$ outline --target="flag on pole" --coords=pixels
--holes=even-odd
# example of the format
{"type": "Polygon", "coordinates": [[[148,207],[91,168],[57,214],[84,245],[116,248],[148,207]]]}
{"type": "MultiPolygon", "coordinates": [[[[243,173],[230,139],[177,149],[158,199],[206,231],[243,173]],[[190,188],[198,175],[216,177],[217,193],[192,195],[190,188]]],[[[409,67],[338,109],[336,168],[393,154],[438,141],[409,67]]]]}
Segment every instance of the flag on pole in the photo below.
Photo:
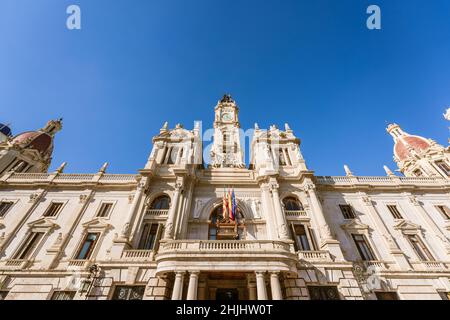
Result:
{"type": "Polygon", "coordinates": [[[236,221],[236,214],[237,206],[235,194],[234,189],[233,187],[232,192],[232,214],[231,219],[232,221],[236,221]]]}
{"type": "Polygon", "coordinates": [[[226,220],[228,215],[228,211],[227,206],[228,208],[228,202],[226,198],[226,192],[224,188],[223,204],[223,209],[222,216],[224,217],[222,218],[226,220]]]}
{"type": "Polygon", "coordinates": [[[227,200],[228,198],[228,216],[231,221],[232,219],[232,200],[231,189],[228,189],[227,200]]]}

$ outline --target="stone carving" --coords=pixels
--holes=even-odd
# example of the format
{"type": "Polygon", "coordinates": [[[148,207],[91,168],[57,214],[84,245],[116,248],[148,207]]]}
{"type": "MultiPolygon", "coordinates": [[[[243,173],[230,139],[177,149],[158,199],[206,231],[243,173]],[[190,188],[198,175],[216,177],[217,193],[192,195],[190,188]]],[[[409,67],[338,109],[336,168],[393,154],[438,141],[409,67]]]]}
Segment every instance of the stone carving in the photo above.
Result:
{"type": "Polygon", "coordinates": [[[173,235],[173,224],[172,222],[168,222],[165,227],[164,235],[164,239],[172,239],[173,235]]]}
{"type": "Polygon", "coordinates": [[[413,195],[409,196],[408,198],[411,204],[416,205],[414,206],[419,206],[420,204],[417,198],[413,195]]]}
{"type": "Polygon", "coordinates": [[[79,203],[82,204],[86,203],[87,199],[88,199],[88,195],[84,194],[81,194],[79,197],[79,203]]]}
{"type": "Polygon", "coordinates": [[[37,201],[39,197],[39,194],[38,193],[34,193],[30,195],[29,198],[29,203],[33,203],[37,201]]]}

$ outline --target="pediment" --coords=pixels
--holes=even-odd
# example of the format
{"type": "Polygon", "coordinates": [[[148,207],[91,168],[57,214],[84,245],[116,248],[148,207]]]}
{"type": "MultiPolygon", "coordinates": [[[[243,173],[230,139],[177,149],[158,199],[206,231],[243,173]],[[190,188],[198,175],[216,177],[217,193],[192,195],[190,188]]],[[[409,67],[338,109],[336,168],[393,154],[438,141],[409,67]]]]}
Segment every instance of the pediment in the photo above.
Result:
{"type": "Polygon", "coordinates": [[[369,230],[369,226],[360,222],[359,220],[354,219],[349,222],[340,226],[346,230],[354,230],[367,231],[369,230]]]}
{"type": "Polygon", "coordinates": [[[82,226],[86,229],[96,229],[103,230],[111,228],[112,226],[111,224],[107,223],[105,219],[103,218],[95,218],[82,224],[82,226]]]}
{"type": "Polygon", "coordinates": [[[31,222],[27,224],[29,228],[34,229],[39,229],[48,230],[59,229],[60,227],[59,225],[55,223],[52,219],[45,217],[44,217],[37,220],[31,222]]]}
{"type": "Polygon", "coordinates": [[[393,229],[400,230],[405,233],[406,232],[410,232],[417,233],[421,229],[420,225],[418,225],[407,220],[403,220],[393,227],[395,228],[393,229]]]}

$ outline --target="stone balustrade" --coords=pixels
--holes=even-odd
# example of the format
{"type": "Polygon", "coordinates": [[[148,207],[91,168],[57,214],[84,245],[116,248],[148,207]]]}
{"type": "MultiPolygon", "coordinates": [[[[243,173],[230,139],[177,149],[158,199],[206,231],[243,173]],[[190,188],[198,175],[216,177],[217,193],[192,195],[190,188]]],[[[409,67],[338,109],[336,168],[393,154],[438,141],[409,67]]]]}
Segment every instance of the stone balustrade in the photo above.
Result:
{"type": "Polygon", "coordinates": [[[280,251],[293,252],[293,248],[292,244],[286,242],[265,240],[256,241],[232,240],[228,241],[210,240],[176,240],[174,241],[162,242],[160,248],[159,252],[162,253],[173,251],[191,251],[200,252],[204,251],[221,253],[219,252],[229,251],[238,253],[239,252],[250,252],[257,251],[261,252],[272,251],[280,251]]]}
{"type": "Polygon", "coordinates": [[[342,176],[317,176],[316,180],[319,185],[332,186],[368,185],[379,186],[393,186],[397,185],[410,186],[440,186],[445,185],[449,186],[450,184],[449,180],[437,177],[436,178],[424,177],[391,177],[369,176],[356,176],[352,177],[342,176]]]}
{"type": "Polygon", "coordinates": [[[122,255],[122,259],[129,261],[136,261],[140,262],[141,261],[152,261],[154,257],[154,251],[152,250],[125,250],[122,255]]]}
{"type": "Polygon", "coordinates": [[[146,216],[151,217],[161,217],[163,218],[168,216],[169,209],[151,209],[146,211],[146,216]]]}
{"type": "Polygon", "coordinates": [[[305,210],[284,210],[286,217],[289,218],[307,217],[307,214],[305,210]]]}
{"type": "Polygon", "coordinates": [[[300,260],[303,261],[308,261],[319,262],[317,261],[324,262],[332,262],[333,260],[329,252],[327,251],[299,251],[298,254],[300,260]]]}

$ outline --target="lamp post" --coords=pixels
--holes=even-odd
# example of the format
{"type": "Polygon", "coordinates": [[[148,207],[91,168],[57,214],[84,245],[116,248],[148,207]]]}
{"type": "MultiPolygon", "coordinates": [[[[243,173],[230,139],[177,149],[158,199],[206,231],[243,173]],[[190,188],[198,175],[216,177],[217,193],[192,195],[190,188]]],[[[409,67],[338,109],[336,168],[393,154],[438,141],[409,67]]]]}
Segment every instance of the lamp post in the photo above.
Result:
{"type": "Polygon", "coordinates": [[[97,264],[91,264],[88,269],[89,273],[88,277],[84,280],[82,286],[81,290],[81,294],[82,296],[84,292],[85,294],[85,299],[87,299],[91,290],[95,283],[98,279],[100,277],[101,269],[97,264]]]}

